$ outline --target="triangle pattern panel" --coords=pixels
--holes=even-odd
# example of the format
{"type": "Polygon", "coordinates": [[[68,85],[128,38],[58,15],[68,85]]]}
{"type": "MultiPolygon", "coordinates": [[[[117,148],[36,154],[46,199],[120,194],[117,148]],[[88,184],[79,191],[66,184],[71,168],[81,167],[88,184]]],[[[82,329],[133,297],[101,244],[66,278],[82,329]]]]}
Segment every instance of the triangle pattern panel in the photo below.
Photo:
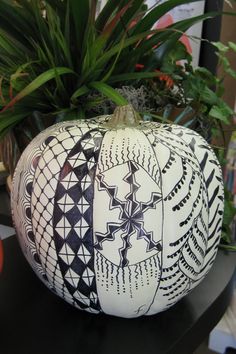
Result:
{"type": "MultiPolygon", "coordinates": [[[[69,232],[68,222],[65,218],[57,222],[57,226],[55,231],[53,231],[53,217],[55,205],[54,204],[54,191],[57,185],[61,168],[66,160],[67,156],[71,150],[70,146],[76,144],[81,137],[79,128],[71,123],[65,122],[60,128],[54,136],[54,133],[45,139],[49,131],[42,132],[42,138],[44,135],[43,152],[36,160],[34,178],[32,188],[31,204],[32,216],[33,232],[35,236],[35,242],[37,253],[49,282],[49,286],[58,294],[73,304],[73,299],[71,295],[67,290],[62,278],[62,274],[59,267],[58,260],[63,256],[56,253],[53,236],[53,232],[58,233],[58,237],[62,240],[66,239],[69,232]],[[63,143],[67,140],[68,146],[63,143]]],[[[68,264],[71,260],[71,255],[70,258],[65,259],[68,264]]]]}
{"type": "Polygon", "coordinates": [[[101,308],[98,300],[94,269],[93,230],[93,184],[99,152],[98,142],[100,146],[103,138],[102,132],[95,130],[86,133],[77,143],[71,151],[62,169],[61,178],[58,183],[56,193],[54,213],[55,231],[54,236],[56,249],[60,256],[58,260],[59,266],[62,271],[66,286],[76,304],[86,310],[100,312],[101,308]],[[65,226],[64,233],[60,227],[65,226]]]}

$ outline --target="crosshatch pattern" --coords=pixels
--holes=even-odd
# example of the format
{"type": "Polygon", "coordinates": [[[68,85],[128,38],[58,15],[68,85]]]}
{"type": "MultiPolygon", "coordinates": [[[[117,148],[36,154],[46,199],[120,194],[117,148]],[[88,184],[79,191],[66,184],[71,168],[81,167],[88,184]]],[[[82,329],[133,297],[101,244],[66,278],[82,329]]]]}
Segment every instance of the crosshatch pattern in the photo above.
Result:
{"type": "Polygon", "coordinates": [[[35,271],[49,288],[74,306],[93,313],[103,312],[126,317],[134,317],[153,314],[173,305],[199,283],[210,269],[215,258],[220,237],[223,209],[223,187],[220,167],[213,152],[204,140],[196,133],[182,127],[150,123],[141,123],[140,129],[128,128],[113,130],[104,127],[103,122],[107,117],[97,120],[63,123],[49,129],[34,140],[23,155],[18,165],[14,179],[12,198],[13,214],[18,236],[24,253],[35,271]]]}

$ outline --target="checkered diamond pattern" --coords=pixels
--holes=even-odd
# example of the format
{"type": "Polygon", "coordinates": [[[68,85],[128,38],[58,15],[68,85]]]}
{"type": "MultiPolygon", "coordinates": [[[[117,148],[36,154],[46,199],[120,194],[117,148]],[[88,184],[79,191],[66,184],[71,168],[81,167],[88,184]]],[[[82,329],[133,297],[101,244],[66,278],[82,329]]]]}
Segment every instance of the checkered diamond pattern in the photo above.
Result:
{"type": "Polygon", "coordinates": [[[58,261],[66,286],[77,305],[81,308],[97,312],[101,310],[97,294],[96,284],[94,270],[93,230],[92,220],[93,206],[93,184],[99,152],[99,147],[103,138],[102,133],[97,130],[93,130],[86,133],[70,152],[61,170],[57,187],[56,192],[54,212],[54,239],[57,251],[59,256],[58,261]]]}
{"type": "MultiPolygon", "coordinates": [[[[92,128],[87,124],[83,127],[79,127],[74,124],[67,122],[62,125],[55,135],[51,135],[45,140],[43,153],[39,157],[34,177],[31,199],[31,209],[33,232],[35,236],[35,244],[38,256],[51,288],[57,293],[70,303],[75,304],[74,300],[67,288],[58,262],[58,258],[63,257],[63,251],[65,256],[65,250],[69,250],[66,260],[69,266],[72,262],[72,249],[65,245],[65,248],[61,250],[61,254],[58,256],[53,237],[53,217],[55,205],[55,191],[57,187],[61,169],[64,166],[68,156],[72,149],[82,137],[85,132],[92,128]]],[[[56,231],[65,241],[71,229],[71,223],[65,216],[58,222],[56,231]]],[[[77,178],[70,178],[67,176],[64,181],[64,188],[69,188],[74,186],[77,182],[77,178]]],[[[68,211],[73,208],[74,204],[68,196],[66,207],[68,211]]],[[[63,209],[62,213],[64,212],[63,203],[63,197],[57,205],[63,209]]]]}

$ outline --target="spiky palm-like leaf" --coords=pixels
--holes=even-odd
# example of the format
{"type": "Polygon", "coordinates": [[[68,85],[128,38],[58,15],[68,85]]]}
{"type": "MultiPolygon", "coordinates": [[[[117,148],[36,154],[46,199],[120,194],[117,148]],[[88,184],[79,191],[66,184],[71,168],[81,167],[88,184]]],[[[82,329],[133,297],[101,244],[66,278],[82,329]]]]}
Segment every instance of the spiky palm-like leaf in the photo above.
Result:
{"type": "MultiPolygon", "coordinates": [[[[109,0],[97,18],[95,16],[97,0],[47,0],[43,1],[35,0],[1,0],[0,5],[0,137],[13,127],[32,115],[33,110],[46,115],[51,114],[61,118],[60,112],[67,112],[69,118],[69,112],[79,113],[83,116],[87,109],[86,98],[94,90],[113,100],[117,104],[125,104],[125,99],[114,89],[117,85],[128,84],[134,81],[147,79],[160,75],[151,68],[147,68],[141,73],[136,71],[135,64],[145,62],[153,56],[157,70],[161,66],[166,54],[181,35],[182,31],[186,31],[193,24],[215,15],[209,14],[178,22],[164,30],[152,30],[152,26],[159,18],[178,5],[201,0],[170,0],[163,4],[155,6],[151,11],[147,10],[144,0],[109,0]],[[158,43],[160,49],[154,52],[153,47],[154,43],[158,43]]],[[[93,104],[90,99],[89,106],[93,104]]]]}

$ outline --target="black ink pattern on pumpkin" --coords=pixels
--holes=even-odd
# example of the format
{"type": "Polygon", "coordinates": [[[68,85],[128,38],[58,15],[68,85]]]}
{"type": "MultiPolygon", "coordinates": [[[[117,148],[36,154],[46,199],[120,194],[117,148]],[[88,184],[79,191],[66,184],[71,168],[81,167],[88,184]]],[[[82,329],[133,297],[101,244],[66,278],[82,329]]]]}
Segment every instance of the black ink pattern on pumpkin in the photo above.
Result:
{"type": "Polygon", "coordinates": [[[54,237],[55,245],[59,256],[58,261],[67,289],[79,307],[85,309],[100,311],[101,309],[97,295],[96,282],[94,271],[93,227],[93,222],[92,218],[93,210],[93,185],[97,161],[100,150],[99,146],[104,136],[96,128],[85,133],[81,139],[77,142],[68,155],[64,165],[61,170],[55,194],[55,202],[53,215],[54,237]]]}
{"type": "MultiPolygon", "coordinates": [[[[181,215],[185,215],[185,219],[180,220],[179,225],[186,231],[173,242],[169,242],[169,251],[167,255],[167,259],[171,260],[171,265],[166,267],[163,263],[163,271],[160,283],[166,280],[167,284],[165,287],[161,286],[156,296],[156,302],[160,295],[166,297],[168,300],[166,304],[167,307],[189,292],[195,277],[197,277],[200,272],[206,250],[206,242],[204,252],[201,245],[198,244],[198,240],[194,235],[199,226],[201,214],[203,210],[203,207],[199,210],[202,200],[206,199],[205,190],[203,187],[204,179],[195,169],[199,169],[198,162],[192,153],[189,147],[179,136],[175,139],[169,136],[172,130],[168,127],[168,131],[157,129],[158,133],[152,132],[155,136],[155,145],[154,149],[156,156],[160,156],[162,150],[167,152],[164,154],[168,157],[162,169],[165,173],[165,180],[163,184],[168,184],[168,177],[172,184],[174,180],[171,176],[171,172],[170,156],[173,160],[179,160],[179,168],[182,164],[182,171],[180,170],[177,184],[173,184],[173,188],[165,188],[162,190],[164,199],[166,203],[166,207],[164,211],[164,220],[165,218],[165,211],[169,213],[171,209],[173,212],[173,218],[175,218],[174,214],[178,213],[181,215]],[[196,263],[196,272],[191,265],[196,263]],[[169,274],[174,270],[173,276],[169,274]],[[168,278],[163,274],[168,273],[168,278]],[[165,142],[169,140],[169,145],[165,142]],[[166,289],[172,289],[170,292],[166,289]],[[166,133],[167,139],[164,138],[166,133]],[[182,211],[186,208],[186,212],[182,211]]],[[[163,247],[165,247],[165,228],[164,226],[163,243],[163,247]]],[[[204,233],[205,240],[208,233],[204,233]]]]}
{"type": "MultiPolygon", "coordinates": [[[[33,189],[31,199],[31,207],[36,221],[32,220],[33,224],[33,230],[35,237],[35,244],[34,249],[39,255],[42,270],[37,269],[39,273],[46,274],[48,279],[47,285],[55,291],[59,295],[69,302],[76,306],[77,304],[66,287],[58,261],[59,257],[56,251],[53,233],[53,226],[54,202],[55,192],[58,182],[61,169],[66,162],[67,157],[73,147],[83,135],[85,130],[89,130],[89,124],[79,128],[75,125],[67,122],[59,125],[58,130],[52,127],[53,133],[53,138],[47,139],[47,145],[43,141],[38,152],[40,156],[39,165],[36,171],[32,171],[34,178],[33,189]],[[44,177],[48,181],[45,186],[44,177]],[[41,209],[41,216],[37,213],[41,209]]],[[[70,183],[67,183],[66,187],[70,187],[70,183]]],[[[70,258],[69,254],[66,258],[70,258]]]]}
{"type": "Polygon", "coordinates": [[[129,172],[123,179],[130,187],[130,192],[125,197],[125,201],[121,201],[117,196],[118,186],[110,186],[105,183],[102,174],[97,175],[98,183],[98,189],[106,191],[111,199],[110,208],[120,208],[120,223],[107,223],[107,232],[102,234],[97,232],[95,234],[96,243],[94,247],[100,251],[102,248],[102,243],[107,240],[114,240],[118,231],[123,230],[123,246],[119,249],[120,257],[120,266],[123,267],[127,266],[129,262],[127,255],[128,250],[132,247],[130,243],[130,237],[132,237],[134,233],[137,233],[137,239],[143,238],[147,243],[147,253],[155,249],[160,252],[161,246],[160,242],[155,242],[153,239],[153,235],[152,231],[146,231],[144,227],[143,215],[149,208],[155,208],[155,206],[161,199],[161,194],[153,193],[149,202],[142,202],[136,199],[136,193],[141,186],[135,181],[135,174],[139,169],[138,165],[132,161],[127,161],[129,172]]]}
{"type": "MultiPolygon", "coordinates": [[[[178,126],[152,123],[140,123],[138,129],[134,128],[110,129],[102,128],[96,120],[61,123],[45,131],[34,140],[20,161],[14,183],[13,198],[13,213],[19,238],[26,257],[39,277],[57,294],[76,307],[95,313],[103,312],[128,317],[153,314],[171,306],[198,284],[210,269],[216,255],[223,212],[223,189],[221,171],[213,152],[203,139],[196,133],[178,126]]],[[[106,121],[108,117],[103,117],[100,122],[106,121]]]]}

